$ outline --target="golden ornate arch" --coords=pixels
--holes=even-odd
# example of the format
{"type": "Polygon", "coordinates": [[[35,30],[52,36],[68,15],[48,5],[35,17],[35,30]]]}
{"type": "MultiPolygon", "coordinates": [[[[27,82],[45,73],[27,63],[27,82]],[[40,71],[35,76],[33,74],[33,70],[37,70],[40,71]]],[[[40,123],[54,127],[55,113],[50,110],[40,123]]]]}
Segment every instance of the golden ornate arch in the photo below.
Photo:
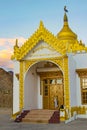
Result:
{"type": "Polygon", "coordinates": [[[68,72],[69,74],[68,69],[68,57],[66,56],[61,56],[57,58],[50,58],[40,59],[32,60],[24,61],[20,61],[20,88],[19,92],[20,90],[19,97],[20,111],[23,109],[24,105],[24,76],[26,72],[27,72],[30,67],[36,63],[46,60],[48,60],[54,63],[59,66],[63,73],[64,79],[64,104],[66,108],[70,109],[70,93],[69,80],[69,76],[68,72]]]}

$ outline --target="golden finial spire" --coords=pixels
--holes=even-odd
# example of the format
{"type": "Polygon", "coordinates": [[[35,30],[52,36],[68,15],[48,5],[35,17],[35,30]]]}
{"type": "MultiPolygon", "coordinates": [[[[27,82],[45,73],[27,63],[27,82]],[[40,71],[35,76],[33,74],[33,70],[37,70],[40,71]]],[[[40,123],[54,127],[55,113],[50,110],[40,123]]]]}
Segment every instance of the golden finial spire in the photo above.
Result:
{"type": "Polygon", "coordinates": [[[59,33],[58,34],[58,38],[61,39],[68,39],[66,40],[73,39],[71,40],[76,39],[77,39],[77,35],[71,30],[68,24],[68,20],[67,13],[68,11],[65,5],[64,7],[64,16],[63,20],[64,24],[63,22],[63,27],[59,33]]]}
{"type": "Polygon", "coordinates": [[[66,6],[64,6],[64,13],[65,11],[64,18],[64,22],[68,22],[68,18],[66,13],[69,11],[67,10],[66,6]]]}
{"type": "Polygon", "coordinates": [[[16,46],[18,46],[18,39],[16,39],[16,46]]]}
{"type": "Polygon", "coordinates": [[[41,19],[39,27],[44,27],[43,21],[41,19]]]}
{"type": "Polygon", "coordinates": [[[18,39],[16,39],[15,46],[14,47],[18,48],[19,47],[18,44],[18,39]]]}
{"type": "Polygon", "coordinates": [[[68,18],[65,12],[64,17],[64,22],[68,22],[68,18]]]}

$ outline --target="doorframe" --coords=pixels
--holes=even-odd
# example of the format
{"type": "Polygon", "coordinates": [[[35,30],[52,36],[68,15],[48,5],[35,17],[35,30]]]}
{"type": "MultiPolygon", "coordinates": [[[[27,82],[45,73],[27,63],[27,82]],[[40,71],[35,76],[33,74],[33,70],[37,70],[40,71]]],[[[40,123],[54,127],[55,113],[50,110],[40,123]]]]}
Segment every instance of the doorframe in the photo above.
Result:
{"type": "MultiPolygon", "coordinates": [[[[59,78],[60,80],[60,77],[63,81],[62,85],[63,89],[63,106],[64,104],[64,82],[63,75],[61,71],[60,70],[59,73],[61,75],[55,76],[55,74],[56,73],[57,75],[58,72],[50,72],[49,71],[47,76],[46,72],[45,74],[44,72],[40,73],[39,72],[40,78],[40,82],[42,82],[43,84],[41,87],[40,85],[40,89],[42,97],[42,103],[44,103],[44,87],[43,89],[44,86],[43,80],[46,79],[48,79],[49,82],[50,79],[58,79],[59,78]],[[50,73],[50,75],[53,75],[51,74],[53,73],[54,73],[54,75],[53,76],[48,76],[49,75],[49,74],[50,73]]],[[[50,88],[51,84],[48,82],[47,87],[48,85],[48,108],[45,109],[50,109],[50,99],[49,101],[50,97],[50,88]]],[[[43,108],[44,110],[44,104],[42,104],[43,108]]],[[[59,84],[54,84],[57,85],[59,84]]]]}

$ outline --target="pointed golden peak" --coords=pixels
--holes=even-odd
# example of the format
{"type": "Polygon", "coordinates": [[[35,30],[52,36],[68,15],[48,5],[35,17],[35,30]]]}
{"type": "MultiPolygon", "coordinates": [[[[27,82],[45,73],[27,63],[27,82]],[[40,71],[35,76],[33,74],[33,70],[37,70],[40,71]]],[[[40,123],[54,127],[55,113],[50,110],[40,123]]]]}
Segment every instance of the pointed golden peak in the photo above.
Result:
{"type": "Polygon", "coordinates": [[[68,12],[67,8],[68,7],[64,6],[64,13],[65,11],[64,16],[64,22],[68,22],[68,18],[66,13],[68,12]]]}
{"type": "Polygon", "coordinates": [[[44,27],[43,21],[41,19],[39,26],[40,27],[44,27]]]}
{"type": "Polygon", "coordinates": [[[77,39],[77,35],[71,30],[68,24],[68,19],[67,15],[68,9],[67,11],[66,7],[65,5],[64,12],[65,10],[63,21],[64,22],[63,25],[62,29],[60,31],[57,35],[58,38],[62,40],[73,40],[77,39]]]}
{"type": "Polygon", "coordinates": [[[18,39],[16,39],[15,46],[13,46],[18,48],[19,47],[18,44],[18,39]]]}
{"type": "Polygon", "coordinates": [[[16,46],[18,43],[18,39],[16,39],[16,46]]]}
{"type": "Polygon", "coordinates": [[[68,22],[68,18],[66,12],[64,15],[64,22],[68,22]]]}

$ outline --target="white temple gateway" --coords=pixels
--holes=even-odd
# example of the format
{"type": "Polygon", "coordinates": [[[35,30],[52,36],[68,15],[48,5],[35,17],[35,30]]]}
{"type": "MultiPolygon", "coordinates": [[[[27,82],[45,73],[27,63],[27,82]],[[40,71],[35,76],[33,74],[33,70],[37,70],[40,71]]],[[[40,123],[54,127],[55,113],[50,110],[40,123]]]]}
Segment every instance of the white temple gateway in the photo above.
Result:
{"type": "Polygon", "coordinates": [[[81,42],[83,41],[78,41],[77,35],[71,30],[68,24],[68,20],[66,12],[64,14],[63,26],[61,30],[55,37],[51,32],[46,29],[42,21],[40,23],[39,27],[25,43],[20,47],[18,46],[18,42],[16,39],[16,44],[14,47],[14,54],[12,55],[12,59],[14,62],[14,73],[13,94],[13,118],[15,118],[19,112],[23,110],[42,109],[50,109],[55,110],[60,109],[60,120],[65,120],[69,119],[70,120],[76,113],[77,117],[83,118],[87,118],[87,47],[81,42]]]}

